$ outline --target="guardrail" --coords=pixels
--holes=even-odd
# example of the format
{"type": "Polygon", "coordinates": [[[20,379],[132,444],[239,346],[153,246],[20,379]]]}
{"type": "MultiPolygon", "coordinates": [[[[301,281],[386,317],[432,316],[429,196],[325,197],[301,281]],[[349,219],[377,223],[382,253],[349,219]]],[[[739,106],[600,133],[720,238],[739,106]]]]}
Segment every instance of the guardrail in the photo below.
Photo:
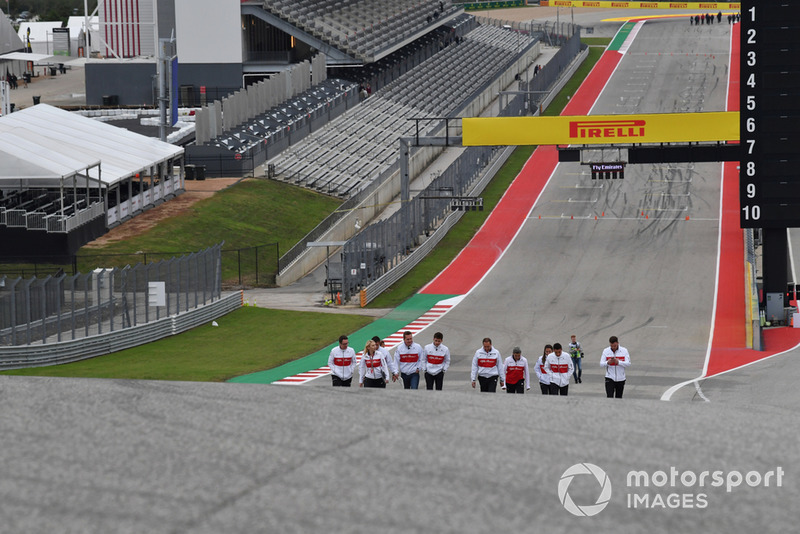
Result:
{"type": "MultiPolygon", "coordinates": [[[[367,304],[405,275],[426,257],[466,212],[461,210],[451,213],[444,221],[431,235],[427,240],[418,247],[396,267],[392,269],[362,290],[362,303],[367,304]]],[[[516,147],[504,147],[486,169],[484,173],[469,192],[470,197],[480,194],[513,152],[516,147]]]]}
{"type": "Polygon", "coordinates": [[[242,302],[242,292],[234,292],[208,304],[189,311],[144,324],[90,337],[42,345],[33,345],[0,347],[0,369],[13,369],[44,366],[68,363],[95,357],[126,349],[177,334],[207,323],[240,307],[242,302]]]}
{"type": "MultiPolygon", "coordinates": [[[[396,266],[362,289],[361,297],[362,305],[366,305],[375,299],[381,293],[394,284],[427,256],[465,212],[452,212],[427,240],[399,262],[396,266]]],[[[542,100],[541,109],[545,109],[555,98],[558,93],[566,84],[588,55],[588,48],[583,48],[569,65],[560,68],[563,72],[550,89],[548,95],[542,100]]],[[[487,168],[485,172],[469,193],[470,197],[480,194],[499,169],[505,162],[516,147],[508,146],[501,153],[487,168]]],[[[533,115],[539,115],[538,108],[533,115]]]]}

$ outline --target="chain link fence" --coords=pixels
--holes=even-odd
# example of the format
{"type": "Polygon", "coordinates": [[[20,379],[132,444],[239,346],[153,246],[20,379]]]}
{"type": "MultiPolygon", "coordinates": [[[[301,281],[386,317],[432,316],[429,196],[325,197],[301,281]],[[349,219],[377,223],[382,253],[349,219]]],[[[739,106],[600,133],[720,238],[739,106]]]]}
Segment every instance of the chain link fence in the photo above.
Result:
{"type": "MultiPolygon", "coordinates": [[[[98,268],[107,270],[156,261],[169,260],[180,256],[191,255],[191,251],[143,252],[132,253],[100,254],[83,254],[74,257],[72,263],[49,263],[44,260],[40,263],[20,264],[5,264],[0,267],[7,278],[22,277],[20,278],[50,276],[57,277],[64,274],[73,275],[98,268]]],[[[279,251],[279,243],[270,243],[249,247],[221,250],[221,280],[223,289],[236,289],[256,287],[268,287],[274,285],[278,267],[279,251]]]]}
{"type": "Polygon", "coordinates": [[[386,219],[370,225],[348,241],[343,248],[341,264],[332,266],[328,276],[334,286],[341,286],[342,296],[347,300],[392,268],[396,266],[437,227],[450,213],[451,197],[466,196],[471,184],[477,179],[497,151],[499,147],[469,147],[418,195],[402,205],[399,210],[386,219]]]}
{"type": "MultiPolygon", "coordinates": [[[[449,197],[466,196],[471,186],[490,162],[500,147],[468,147],[458,159],[417,196],[401,206],[399,210],[385,220],[370,225],[348,241],[343,248],[341,255],[341,263],[332,263],[327,277],[331,282],[333,290],[342,292],[342,299],[348,300],[402,261],[434,231],[451,212],[449,197]]],[[[501,101],[500,116],[519,116],[536,110],[546,91],[556,83],[582,49],[579,28],[569,25],[564,28],[570,36],[559,41],[563,46],[548,63],[546,69],[542,69],[529,81],[520,80],[520,92],[529,94],[514,94],[501,101]],[[536,98],[527,98],[531,93],[536,98]]]]}
{"type": "Polygon", "coordinates": [[[89,337],[132,327],[183,313],[221,298],[221,244],[200,252],[166,260],[120,268],[100,268],[87,273],[61,274],[39,278],[10,278],[0,275],[0,346],[44,344],[89,337]]]}

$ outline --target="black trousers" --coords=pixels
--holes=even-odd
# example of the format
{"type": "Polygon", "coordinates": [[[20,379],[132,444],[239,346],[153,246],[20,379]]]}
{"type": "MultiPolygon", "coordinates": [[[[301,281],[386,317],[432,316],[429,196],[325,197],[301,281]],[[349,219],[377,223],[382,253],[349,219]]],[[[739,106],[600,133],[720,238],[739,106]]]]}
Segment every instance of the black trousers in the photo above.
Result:
{"type": "Polygon", "coordinates": [[[478,380],[480,385],[480,392],[496,392],[497,384],[498,380],[498,376],[488,377],[478,376],[478,380]]]}
{"type": "Polygon", "coordinates": [[[550,384],[546,384],[539,382],[540,388],[543,395],[549,395],[550,393],[550,384]]]}
{"type": "Polygon", "coordinates": [[[607,395],[607,398],[622,398],[625,384],[625,380],[619,381],[615,381],[610,378],[606,377],[605,380],[605,387],[607,395]]]}
{"type": "Polygon", "coordinates": [[[386,384],[383,378],[377,379],[365,377],[363,382],[365,388],[386,388],[386,384]]]}
{"type": "Polygon", "coordinates": [[[506,383],[506,387],[507,393],[511,393],[524,394],[525,392],[525,380],[523,379],[514,384],[506,383]]]}
{"type": "Polygon", "coordinates": [[[444,372],[442,371],[434,375],[430,374],[426,371],[425,373],[426,389],[429,390],[433,390],[435,385],[435,389],[441,391],[443,387],[443,382],[444,372]]]}
{"type": "Polygon", "coordinates": [[[555,383],[551,383],[549,387],[550,395],[557,395],[568,396],[568,385],[564,386],[559,386],[555,383]]]}
{"type": "Polygon", "coordinates": [[[332,377],[332,385],[335,387],[351,387],[352,377],[346,380],[344,380],[339,377],[335,375],[331,375],[332,377]]]}

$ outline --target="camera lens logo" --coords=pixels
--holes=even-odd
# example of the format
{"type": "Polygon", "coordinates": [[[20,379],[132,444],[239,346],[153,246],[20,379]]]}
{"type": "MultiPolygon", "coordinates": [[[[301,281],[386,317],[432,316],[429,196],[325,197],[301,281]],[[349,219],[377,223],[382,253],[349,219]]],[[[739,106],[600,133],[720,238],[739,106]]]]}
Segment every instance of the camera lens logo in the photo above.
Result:
{"type": "Polygon", "coordinates": [[[593,464],[589,463],[580,463],[571,466],[563,473],[558,486],[558,495],[561,503],[567,511],[576,516],[583,517],[588,517],[596,515],[602,511],[608,504],[611,498],[612,489],[610,480],[604,470],[593,464]],[[579,506],[574,503],[568,492],[569,486],[573,479],[576,475],[593,475],[602,488],[595,504],[591,505],[579,506]]]}

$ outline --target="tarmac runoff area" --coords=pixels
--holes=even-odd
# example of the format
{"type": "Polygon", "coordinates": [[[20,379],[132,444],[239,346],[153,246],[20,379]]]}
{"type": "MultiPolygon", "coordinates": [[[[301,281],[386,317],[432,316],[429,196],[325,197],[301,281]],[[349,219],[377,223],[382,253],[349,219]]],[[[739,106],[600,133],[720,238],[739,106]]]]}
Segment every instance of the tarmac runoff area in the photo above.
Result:
{"type": "MultiPolygon", "coordinates": [[[[629,222],[622,216],[607,230],[553,217],[564,189],[548,190],[525,226],[545,215],[535,233],[520,233],[511,249],[466,301],[438,323],[459,355],[471,354],[484,330],[538,334],[517,308],[546,310],[553,295],[521,293],[529,284],[493,285],[540,260],[517,243],[544,246],[557,259],[591,242],[601,249],[619,241],[626,268],[611,265],[607,272],[623,273],[624,291],[614,291],[620,277],[606,278],[600,285],[615,294],[611,309],[631,310],[623,316],[600,316],[600,325],[610,320],[635,359],[624,401],[602,398],[602,376],[589,356],[583,390],[571,387],[570,397],[487,395],[470,390],[464,381],[465,361],[445,378],[445,392],[252,385],[0,377],[1,424],[0,532],[460,532],[528,531],[577,532],[794,532],[798,497],[796,408],[799,400],[794,378],[798,375],[796,350],[680,389],[668,404],[649,395],[660,390],[679,363],[688,379],[700,375],[711,307],[648,300],[658,279],[636,280],[654,247],[663,249],[679,230],[673,221],[629,222]],[[675,308],[667,317],[675,324],[663,333],[641,318],[675,308]],[[706,332],[698,344],[695,331],[706,332]]],[[[683,247],[700,256],[687,266],[700,280],[665,296],[689,303],[688,293],[710,292],[708,257],[714,257],[713,233],[704,228],[713,222],[717,171],[699,170],[693,182],[702,224],[681,235],[683,247]]],[[[556,333],[560,315],[554,312],[542,327],[556,333]]],[[[609,326],[583,339],[595,346],[607,333],[609,326]]],[[[709,79],[702,100],[712,105],[715,83],[709,79]]],[[[624,192],[634,198],[636,181],[626,179],[624,192]]],[[[566,304],[555,311],[577,309],[569,296],[560,296],[566,304]]],[[[587,262],[583,272],[604,272],[587,262]]],[[[650,35],[651,41],[663,41],[664,35],[650,35]]],[[[665,270],[663,283],[672,282],[665,270]]]]}
{"type": "MultiPolygon", "coordinates": [[[[539,532],[544,524],[549,532],[687,532],[794,532],[800,450],[796,447],[795,409],[747,402],[684,404],[653,401],[559,398],[418,391],[413,392],[196,383],[0,377],[2,405],[0,501],[4,533],[52,533],[387,532],[539,532]],[[606,472],[612,491],[606,509],[592,517],[574,517],[559,500],[559,484],[567,468],[580,463],[591,463],[606,472]],[[762,482],[753,488],[744,481],[732,488],[692,485],[627,487],[628,472],[645,471],[656,483],[673,468],[682,473],[722,472],[724,480],[757,471],[762,482]],[[673,503],[651,507],[628,505],[634,494],[673,503]],[[769,488],[762,483],[769,471],[774,471],[769,488]],[[777,488],[778,466],[785,472],[777,488]]],[[[577,506],[595,505],[602,486],[591,475],[576,475],[567,492],[577,506]]]]}

